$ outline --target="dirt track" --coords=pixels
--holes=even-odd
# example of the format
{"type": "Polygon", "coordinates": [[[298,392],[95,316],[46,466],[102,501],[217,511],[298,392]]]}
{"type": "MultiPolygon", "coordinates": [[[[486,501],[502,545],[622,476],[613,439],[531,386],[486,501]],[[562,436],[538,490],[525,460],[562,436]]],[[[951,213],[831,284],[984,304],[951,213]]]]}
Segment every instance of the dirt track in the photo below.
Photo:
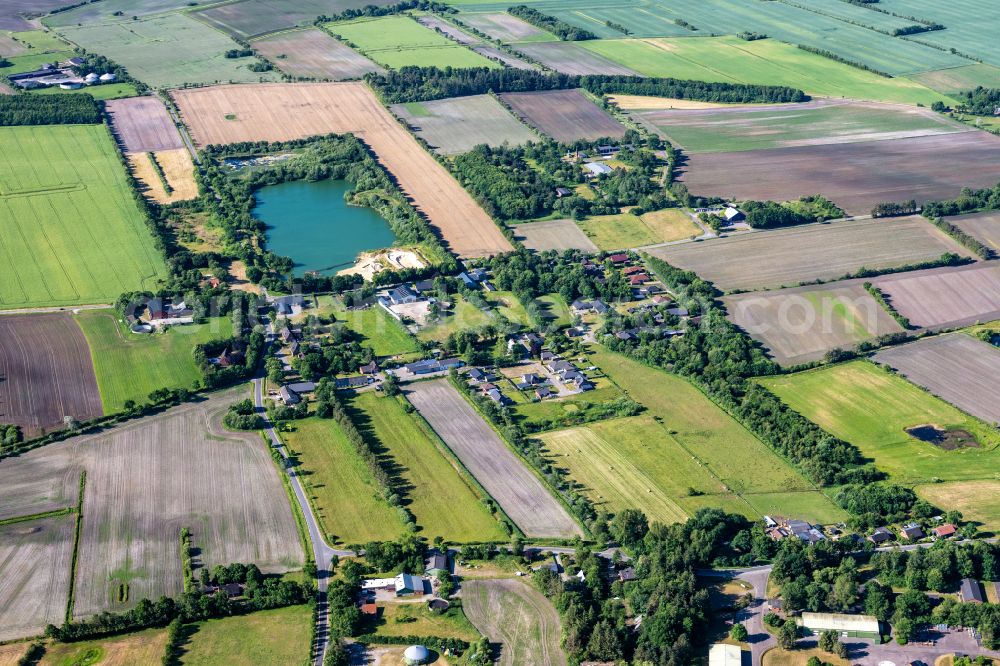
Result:
{"type": "Polygon", "coordinates": [[[246,141],[281,141],[329,133],[351,133],[363,140],[397,181],[416,207],[424,213],[453,252],[462,257],[485,256],[511,250],[512,246],[494,222],[459,184],[382,106],[368,87],[360,83],[321,83],[317,84],[257,84],[222,86],[174,91],[173,95],[195,140],[199,145],[224,144],[246,141]]]}
{"type": "Polygon", "coordinates": [[[67,312],[49,314],[0,316],[0,423],[20,425],[26,436],[36,436],[43,430],[63,428],[65,415],[83,421],[103,413],[89,348],[82,332],[67,312]]]}
{"type": "Polygon", "coordinates": [[[557,666],[566,664],[566,659],[560,648],[561,629],[559,616],[552,604],[541,593],[522,582],[514,579],[498,580],[468,580],[462,584],[463,606],[469,619],[491,642],[500,644],[499,664],[503,666],[557,666]]]}
{"type": "Polygon", "coordinates": [[[524,533],[532,537],[571,537],[581,533],[579,527],[564,508],[552,496],[543,484],[507,446],[447,379],[413,383],[407,387],[406,396],[468,469],[524,533]]]}

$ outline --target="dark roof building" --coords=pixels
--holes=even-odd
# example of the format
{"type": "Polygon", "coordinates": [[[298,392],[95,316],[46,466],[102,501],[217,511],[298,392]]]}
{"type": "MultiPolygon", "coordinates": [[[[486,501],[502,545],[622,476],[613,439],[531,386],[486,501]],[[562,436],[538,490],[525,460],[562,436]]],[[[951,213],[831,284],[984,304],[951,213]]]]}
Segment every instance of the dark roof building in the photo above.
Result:
{"type": "Polygon", "coordinates": [[[960,597],[963,602],[970,603],[983,603],[984,600],[982,586],[977,580],[970,578],[964,578],[960,584],[960,597]]]}
{"type": "Polygon", "coordinates": [[[925,534],[919,525],[912,523],[905,526],[899,531],[902,538],[913,541],[918,540],[925,537],[925,534]]]}
{"type": "Polygon", "coordinates": [[[401,285],[388,291],[388,296],[393,304],[415,303],[419,298],[418,294],[405,285],[401,285]]]}
{"type": "Polygon", "coordinates": [[[873,543],[878,544],[893,540],[893,534],[887,527],[878,527],[868,539],[873,543]]]}

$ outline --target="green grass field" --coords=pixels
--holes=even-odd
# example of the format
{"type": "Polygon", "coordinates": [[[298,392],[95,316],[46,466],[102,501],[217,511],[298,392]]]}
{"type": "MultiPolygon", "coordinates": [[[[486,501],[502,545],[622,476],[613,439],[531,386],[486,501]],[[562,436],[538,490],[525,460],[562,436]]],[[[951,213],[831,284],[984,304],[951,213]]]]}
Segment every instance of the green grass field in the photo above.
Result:
{"type": "MultiPolygon", "coordinates": [[[[593,379],[595,390],[563,398],[552,398],[536,402],[522,402],[512,407],[515,414],[526,427],[551,427],[550,423],[559,423],[561,419],[575,419],[580,417],[581,410],[589,412],[598,411],[602,402],[603,403],[623,397],[623,393],[606,378],[593,379]]],[[[504,387],[507,395],[512,396],[517,393],[515,389],[504,387]]],[[[563,426],[568,425],[567,421],[562,421],[563,426]]]]}
{"type": "Polygon", "coordinates": [[[928,105],[937,100],[948,102],[948,98],[916,82],[903,78],[887,78],[801,50],[793,46],[770,39],[747,42],[734,37],[687,37],[674,39],[640,40],[595,40],[580,42],[581,46],[649,76],[665,76],[714,82],[735,82],[797,87],[812,95],[928,105]]]}
{"type": "Polygon", "coordinates": [[[700,230],[683,211],[673,209],[668,209],[638,216],[628,213],[593,217],[577,223],[586,235],[602,250],[616,250],[684,239],[702,234],[700,230]]]}
{"type": "Polygon", "coordinates": [[[455,638],[473,643],[480,639],[481,634],[466,617],[461,607],[453,606],[443,613],[432,612],[425,604],[389,603],[379,607],[379,617],[374,627],[374,632],[388,636],[433,636],[445,638],[455,638]]]}
{"type": "MultiPolygon", "coordinates": [[[[643,416],[658,417],[662,426],[683,453],[667,463],[676,466],[693,462],[715,481],[715,492],[721,501],[717,505],[711,495],[678,499],[675,486],[672,498],[688,511],[701,506],[722,506],[732,511],[733,495],[738,495],[752,507],[756,501],[772,512],[826,523],[840,520],[846,515],[817,490],[788,463],[773,452],[687,381],[669,373],[651,368],[620,355],[601,350],[590,353],[590,361],[601,367],[608,376],[632,398],[648,408],[643,416]]],[[[607,440],[613,444],[624,434],[617,428],[607,440]]],[[[743,511],[753,515],[760,510],[743,511]]],[[[667,482],[656,478],[662,485],[667,482]]],[[[664,491],[669,497],[670,489],[664,491]]]]}
{"type": "Polygon", "coordinates": [[[361,310],[347,310],[340,299],[330,296],[320,296],[318,314],[332,314],[339,322],[343,322],[348,328],[364,336],[363,345],[370,348],[379,356],[391,356],[418,351],[417,342],[402,325],[381,307],[377,305],[361,310]]]}
{"type": "Polygon", "coordinates": [[[398,467],[401,485],[406,489],[404,502],[415,517],[422,535],[430,539],[440,535],[450,541],[467,542],[505,540],[506,534],[480,500],[481,496],[442,452],[445,448],[431,429],[415,414],[407,414],[399,398],[383,397],[373,391],[356,395],[350,402],[359,418],[355,422],[363,429],[369,429],[398,467]]]}
{"type": "Polygon", "coordinates": [[[300,605],[202,622],[195,625],[194,632],[183,647],[180,663],[191,666],[220,666],[232,664],[286,664],[290,666],[305,666],[310,663],[312,612],[310,605],[300,605]]]}
{"type": "Polygon", "coordinates": [[[179,326],[152,335],[141,335],[130,332],[118,319],[114,311],[106,310],[80,311],[76,318],[88,341],[105,414],[121,411],[127,399],[143,403],[152,391],[163,388],[191,388],[200,381],[202,375],[195,363],[192,352],[195,345],[232,336],[232,321],[229,317],[215,318],[203,324],[179,326]]]}
{"type": "Polygon", "coordinates": [[[460,330],[478,328],[492,321],[491,317],[484,311],[476,307],[459,295],[451,295],[454,300],[454,306],[436,322],[430,324],[419,329],[417,333],[417,338],[422,341],[432,341],[439,342],[444,341],[450,334],[460,330]]]}
{"type": "Polygon", "coordinates": [[[978,86],[993,88],[1000,88],[1000,67],[979,63],[965,66],[919,73],[907,77],[938,92],[948,95],[974,89],[978,86]]]}
{"type": "Polygon", "coordinates": [[[370,59],[386,67],[397,68],[410,65],[465,68],[476,67],[496,68],[501,65],[484,57],[405,16],[388,16],[322,24],[325,29],[349,42],[370,59]]]}
{"type": "Polygon", "coordinates": [[[526,326],[530,326],[530,320],[526,311],[523,305],[517,297],[511,291],[495,291],[484,295],[497,312],[512,322],[526,326]]]}
{"type": "Polygon", "coordinates": [[[257,60],[251,57],[230,59],[224,57],[226,51],[239,48],[238,44],[220,32],[183,13],[172,13],[131,20],[117,20],[87,25],[58,27],[59,31],[69,39],[91,52],[101,53],[126,68],[131,76],[154,88],[179,86],[185,83],[196,84],[269,81],[281,78],[274,72],[253,72],[246,68],[257,60]]]}
{"type": "Polygon", "coordinates": [[[166,267],[142,218],[106,126],[0,127],[0,220],[4,220],[0,241],[0,309],[110,302],[123,292],[156,287],[158,279],[166,275],[166,267]]]}
{"type": "Polygon", "coordinates": [[[138,95],[135,85],[130,83],[113,83],[95,86],[87,86],[76,91],[68,90],[64,90],[58,87],[51,87],[38,90],[30,94],[37,94],[50,95],[63,94],[75,92],[83,92],[99,100],[104,100],[117,99],[134,96],[138,95]]]}
{"type": "Polygon", "coordinates": [[[878,468],[888,473],[898,483],[909,485],[938,479],[947,480],[992,479],[1000,461],[1000,433],[903,379],[864,360],[811,371],[763,379],[761,383],[774,392],[791,407],[833,434],[857,446],[865,456],[872,458],[878,468]],[[942,428],[967,430],[979,440],[982,448],[963,448],[949,452],[905,433],[905,428],[932,423],[942,428]]]}
{"type": "Polygon", "coordinates": [[[920,485],[914,489],[919,496],[937,507],[961,512],[965,520],[973,521],[979,524],[980,529],[995,532],[1000,531],[1000,480],[992,479],[958,481],[920,485]]]}
{"type": "Polygon", "coordinates": [[[903,111],[897,107],[878,107],[871,105],[838,105],[804,108],[800,106],[760,109],[749,108],[737,114],[727,110],[682,115],[660,114],[647,114],[646,118],[655,124],[673,142],[689,152],[722,152],[763,149],[820,143],[867,141],[896,136],[965,131],[962,127],[936,114],[903,111]]]}
{"type": "Polygon", "coordinates": [[[53,52],[30,52],[25,54],[6,58],[12,64],[6,67],[0,68],[0,75],[7,76],[33,71],[39,69],[46,64],[63,61],[75,55],[74,51],[68,50],[64,50],[53,52]]]}
{"type": "Polygon", "coordinates": [[[7,31],[0,33],[13,39],[30,52],[43,53],[69,50],[69,45],[54,33],[46,30],[31,30],[27,31],[17,31],[13,32],[7,31]]]}
{"type": "Polygon", "coordinates": [[[293,423],[294,431],[281,434],[283,440],[300,463],[299,469],[322,527],[331,543],[353,544],[376,540],[390,540],[398,538],[405,529],[397,511],[387,503],[369,470],[335,421],[310,417],[293,423]]]}

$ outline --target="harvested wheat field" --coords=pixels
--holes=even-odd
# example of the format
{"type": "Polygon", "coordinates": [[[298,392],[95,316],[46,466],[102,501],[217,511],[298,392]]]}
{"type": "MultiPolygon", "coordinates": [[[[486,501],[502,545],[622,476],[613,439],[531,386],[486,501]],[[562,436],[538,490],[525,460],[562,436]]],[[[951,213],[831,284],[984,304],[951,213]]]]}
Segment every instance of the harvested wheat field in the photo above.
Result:
{"type": "Polygon", "coordinates": [[[666,110],[670,109],[685,110],[700,110],[733,107],[733,104],[698,101],[696,100],[621,94],[621,95],[608,95],[609,100],[622,110],[666,110]]]}
{"type": "Polygon", "coordinates": [[[773,288],[797,285],[805,281],[837,279],[866,267],[870,269],[886,269],[934,259],[947,252],[969,257],[968,251],[923,218],[914,216],[902,218],[842,221],[754,232],[705,241],[654,247],[649,253],[681,268],[694,271],[723,290],[773,288]]]}
{"type": "Polygon", "coordinates": [[[783,366],[819,360],[832,349],[851,349],[861,342],[879,336],[903,331],[901,327],[863,287],[861,279],[816,286],[807,286],[774,291],[756,292],[727,296],[722,299],[731,320],[767,348],[775,361],[783,366]]]}
{"type": "Polygon", "coordinates": [[[564,507],[556,501],[545,486],[507,446],[469,403],[447,379],[413,383],[408,386],[405,395],[465,466],[521,530],[530,537],[570,537],[580,534],[580,529],[564,507]]]}
{"type": "Polygon", "coordinates": [[[84,421],[103,414],[101,403],[87,340],[69,313],[42,314],[0,316],[0,423],[18,424],[27,436],[36,436],[47,430],[63,428],[66,415],[84,421]]]}
{"type": "Polygon", "coordinates": [[[875,361],[889,366],[911,381],[966,412],[994,424],[1000,423],[1000,349],[963,333],[953,333],[924,339],[878,352],[874,357],[875,361]]]}
{"type": "Polygon", "coordinates": [[[163,629],[150,629],[144,631],[101,639],[68,643],[54,643],[48,646],[39,666],[83,666],[93,663],[97,666],[151,666],[162,662],[167,640],[167,631],[163,629]],[[102,655],[96,663],[88,660],[88,655],[92,654],[98,649],[102,655]]]}
{"type": "Polygon", "coordinates": [[[1000,260],[963,266],[929,270],[886,276],[873,281],[887,296],[895,309],[917,327],[933,329],[954,328],[992,320],[1000,318],[1000,260]]]}
{"type": "Polygon", "coordinates": [[[0,641],[41,634],[47,623],[61,624],[65,614],[68,597],[74,532],[76,515],[67,515],[0,526],[0,641]]]}
{"type": "Polygon", "coordinates": [[[527,223],[513,226],[515,238],[520,241],[527,247],[536,251],[578,249],[589,252],[595,252],[599,249],[572,219],[546,221],[527,223]]]}
{"type": "Polygon", "coordinates": [[[167,182],[172,189],[168,195],[147,153],[138,153],[126,155],[133,174],[140,184],[139,188],[147,198],[161,204],[166,204],[198,198],[198,187],[194,175],[194,167],[190,154],[186,148],[155,152],[153,157],[162,169],[167,182]]]}
{"type": "Polygon", "coordinates": [[[185,147],[182,139],[164,104],[158,97],[146,96],[106,101],[106,109],[111,119],[113,131],[126,152],[141,152],[171,150],[185,147]]]}
{"type": "Polygon", "coordinates": [[[963,187],[991,187],[1000,181],[1000,138],[983,132],[960,132],[951,134],[879,141],[756,150],[690,154],[681,179],[693,194],[737,199],[788,201],[804,196],[822,194],[853,215],[868,214],[876,204],[889,201],[899,202],[914,199],[919,203],[956,197],[963,187]]]}
{"type": "MultiPolygon", "coordinates": [[[[285,490],[263,442],[256,433],[236,433],[223,431],[220,420],[227,406],[244,394],[240,391],[230,391],[92,436],[83,436],[57,443],[0,462],[0,482],[12,484],[19,507],[27,505],[32,493],[25,481],[40,484],[37,495],[66,495],[67,474],[84,468],[87,472],[74,608],[76,617],[133,607],[142,597],[177,596],[183,588],[178,534],[183,526],[191,530],[195,547],[201,550],[200,560],[209,566],[234,562],[255,562],[265,571],[280,572],[301,566],[303,558],[301,543],[285,490]]],[[[7,512],[8,495],[0,496],[0,512],[7,512]]]]}
{"type": "Polygon", "coordinates": [[[234,143],[244,141],[281,141],[330,133],[351,133],[364,141],[393,176],[418,210],[424,213],[453,252],[462,257],[481,257],[511,250],[512,246],[492,220],[460,185],[383,107],[368,87],[360,83],[328,83],[324,84],[258,84],[178,90],[172,93],[198,145],[234,143]]]}
{"type": "Polygon", "coordinates": [[[251,44],[261,55],[269,60],[282,71],[292,76],[325,80],[336,80],[359,79],[368,73],[377,72],[382,73],[384,69],[334,38],[329,33],[314,27],[301,30],[283,32],[254,40],[251,44]]]}
{"type": "Polygon", "coordinates": [[[20,658],[26,654],[29,644],[24,642],[14,643],[4,645],[0,645],[0,666],[21,666],[20,658]]]}
{"type": "Polygon", "coordinates": [[[505,93],[500,97],[523,120],[559,142],[570,143],[580,140],[593,140],[606,137],[617,138],[624,136],[625,128],[605,111],[592,102],[579,90],[554,90],[519,93],[505,93]]]}
{"type": "Polygon", "coordinates": [[[468,580],[463,585],[463,606],[467,616],[481,633],[488,637],[490,641],[501,645],[498,663],[504,666],[554,666],[567,664],[566,658],[560,647],[561,627],[559,616],[551,602],[535,589],[516,579],[497,580],[468,580]]]}

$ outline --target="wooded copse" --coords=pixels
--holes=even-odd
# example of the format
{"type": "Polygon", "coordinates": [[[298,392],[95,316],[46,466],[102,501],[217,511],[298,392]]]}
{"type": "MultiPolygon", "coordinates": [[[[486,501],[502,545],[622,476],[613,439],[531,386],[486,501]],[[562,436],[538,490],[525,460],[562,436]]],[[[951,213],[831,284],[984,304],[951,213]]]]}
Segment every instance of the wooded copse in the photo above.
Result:
{"type": "Polygon", "coordinates": [[[0,126],[71,124],[98,124],[102,122],[101,110],[98,102],[90,95],[83,93],[68,93],[57,95],[0,95],[0,126]]]}

